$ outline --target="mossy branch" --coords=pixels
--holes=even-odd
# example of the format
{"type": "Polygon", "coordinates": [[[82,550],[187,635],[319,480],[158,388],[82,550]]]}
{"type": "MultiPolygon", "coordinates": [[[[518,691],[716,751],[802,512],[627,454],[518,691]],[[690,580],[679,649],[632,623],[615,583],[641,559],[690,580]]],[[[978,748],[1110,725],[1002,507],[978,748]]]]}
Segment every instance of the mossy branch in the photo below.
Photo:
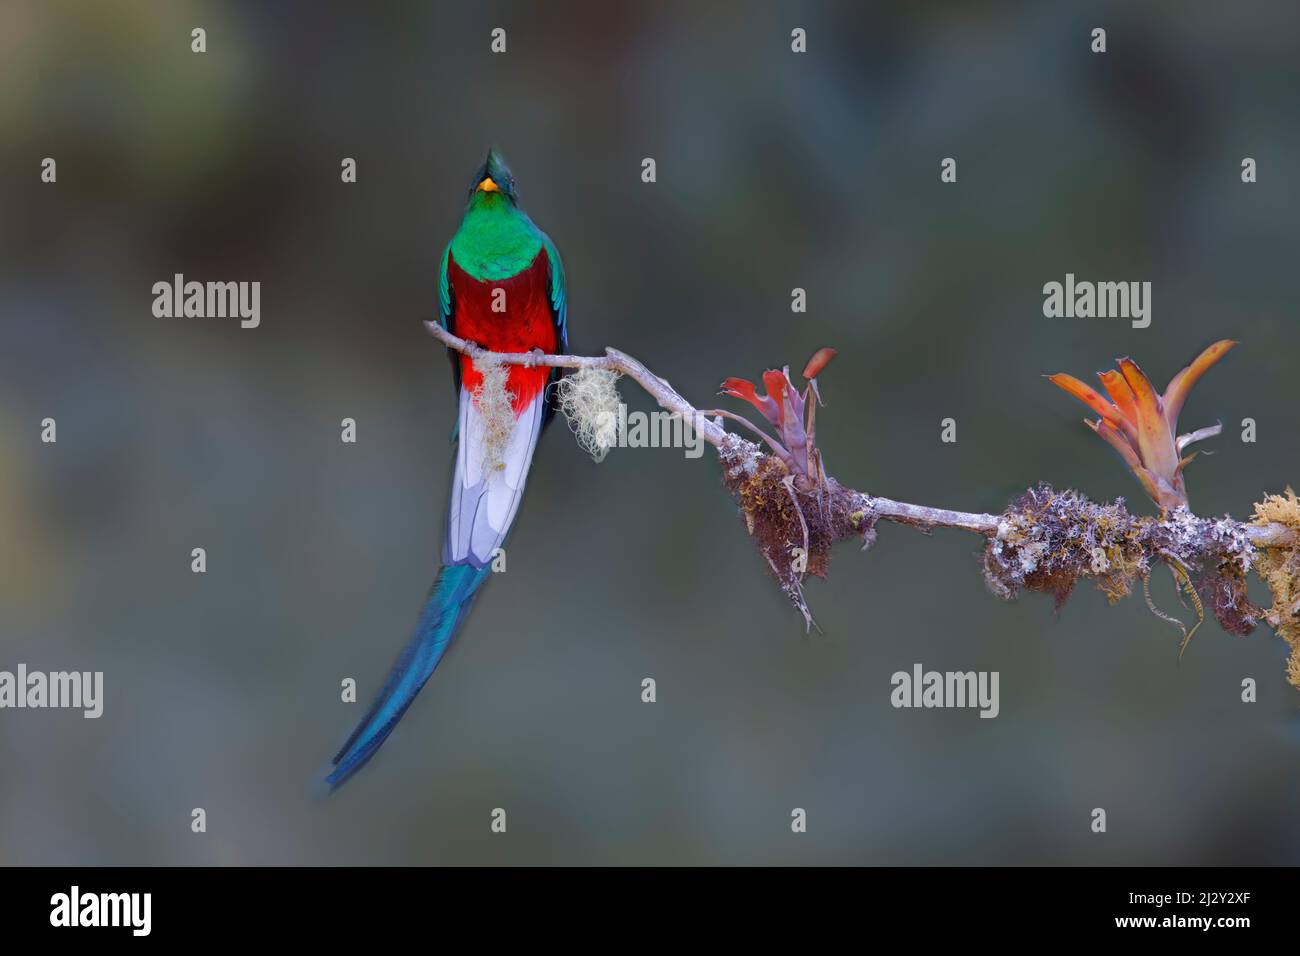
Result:
{"type": "Polygon", "coordinates": [[[725,486],[736,500],[750,535],[784,592],[811,627],[813,621],[801,587],[807,574],[826,576],[832,544],[845,540],[860,540],[864,550],[874,542],[877,522],[884,520],[920,529],[953,528],[985,536],[984,576],[992,592],[1008,600],[1023,590],[1045,591],[1063,603],[1079,580],[1090,580],[1114,601],[1130,593],[1139,581],[1152,612],[1182,628],[1185,646],[1193,631],[1152,605],[1146,583],[1155,564],[1166,565],[1201,617],[1202,597],[1228,632],[1244,635],[1263,619],[1293,648],[1287,677],[1300,688],[1300,504],[1295,497],[1270,496],[1257,506],[1255,521],[1201,518],[1184,507],[1164,510],[1157,518],[1130,514],[1122,500],[1098,505],[1073,491],[1057,491],[1043,484],[1029,490],[999,514],[964,512],[909,503],[854,490],[826,475],[794,474],[782,457],[723,427],[723,414],[696,409],[666,381],[630,355],[609,347],[602,356],[493,353],[452,334],[432,320],[425,326],[445,347],[484,362],[607,371],[633,379],[665,410],[691,424],[699,436],[718,451],[725,486]],[[1246,595],[1245,574],[1255,571],[1274,594],[1274,607],[1265,610],[1252,606],[1246,595]]]}

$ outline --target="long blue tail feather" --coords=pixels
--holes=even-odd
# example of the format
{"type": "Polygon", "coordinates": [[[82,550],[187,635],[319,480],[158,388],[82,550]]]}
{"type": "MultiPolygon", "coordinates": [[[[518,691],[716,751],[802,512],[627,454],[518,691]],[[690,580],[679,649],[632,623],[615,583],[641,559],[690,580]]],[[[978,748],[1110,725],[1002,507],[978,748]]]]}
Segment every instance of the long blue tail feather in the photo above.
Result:
{"type": "Polygon", "coordinates": [[[362,767],[382,745],[433,672],[467,614],[478,590],[491,572],[490,567],[477,568],[467,565],[443,566],[434,581],[414,635],[402,653],[385,684],[369,710],[334,759],[334,769],[325,779],[332,792],[337,789],[362,767]]]}

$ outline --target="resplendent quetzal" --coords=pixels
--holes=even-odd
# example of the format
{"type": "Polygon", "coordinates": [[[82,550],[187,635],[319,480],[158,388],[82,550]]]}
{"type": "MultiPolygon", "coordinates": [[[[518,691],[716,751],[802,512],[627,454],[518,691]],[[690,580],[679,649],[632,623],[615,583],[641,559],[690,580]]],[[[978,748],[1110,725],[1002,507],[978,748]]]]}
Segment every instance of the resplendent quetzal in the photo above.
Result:
{"type": "MultiPolygon", "coordinates": [[[[453,438],[457,446],[441,565],[412,638],[371,707],[335,758],[326,782],[333,789],[342,784],[378,750],[437,666],[490,571],[494,553],[502,544],[516,516],[539,434],[554,413],[552,385],[561,373],[555,368],[514,366],[478,369],[468,357],[449,350],[459,402],[459,418],[453,438]]],[[[450,331],[491,351],[506,353],[567,352],[565,277],[554,244],[519,207],[513,177],[496,152],[492,150],[474,178],[462,223],[443,254],[438,287],[439,320],[450,331]]]]}

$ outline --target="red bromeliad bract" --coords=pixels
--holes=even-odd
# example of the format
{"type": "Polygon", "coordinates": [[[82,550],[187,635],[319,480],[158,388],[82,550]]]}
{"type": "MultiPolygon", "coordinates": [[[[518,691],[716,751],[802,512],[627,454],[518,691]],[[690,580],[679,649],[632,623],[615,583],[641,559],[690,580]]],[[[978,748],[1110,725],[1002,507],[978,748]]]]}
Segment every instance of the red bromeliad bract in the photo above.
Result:
{"type": "Polygon", "coordinates": [[[815,380],[837,353],[834,348],[824,347],[813,354],[805,366],[803,376],[808,383],[802,393],[796,388],[789,375],[789,368],[764,371],[762,378],[767,394],[759,394],[754,383],[741,378],[728,378],[722,383],[721,393],[744,400],[753,405],[776,430],[779,440],[773,438],[739,416],[723,413],[729,417],[743,422],[762,436],[791,471],[802,477],[821,481],[820,457],[815,446],[815,406],[821,402],[815,380]]]}

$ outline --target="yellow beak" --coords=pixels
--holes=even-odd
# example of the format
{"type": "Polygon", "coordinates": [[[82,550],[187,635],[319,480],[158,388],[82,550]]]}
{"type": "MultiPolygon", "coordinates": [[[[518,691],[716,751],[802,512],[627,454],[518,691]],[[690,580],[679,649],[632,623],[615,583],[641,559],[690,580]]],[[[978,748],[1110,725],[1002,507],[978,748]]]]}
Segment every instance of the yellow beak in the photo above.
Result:
{"type": "Polygon", "coordinates": [[[487,177],[478,184],[477,191],[492,192],[499,191],[499,188],[495,182],[491,177],[487,177]]]}

